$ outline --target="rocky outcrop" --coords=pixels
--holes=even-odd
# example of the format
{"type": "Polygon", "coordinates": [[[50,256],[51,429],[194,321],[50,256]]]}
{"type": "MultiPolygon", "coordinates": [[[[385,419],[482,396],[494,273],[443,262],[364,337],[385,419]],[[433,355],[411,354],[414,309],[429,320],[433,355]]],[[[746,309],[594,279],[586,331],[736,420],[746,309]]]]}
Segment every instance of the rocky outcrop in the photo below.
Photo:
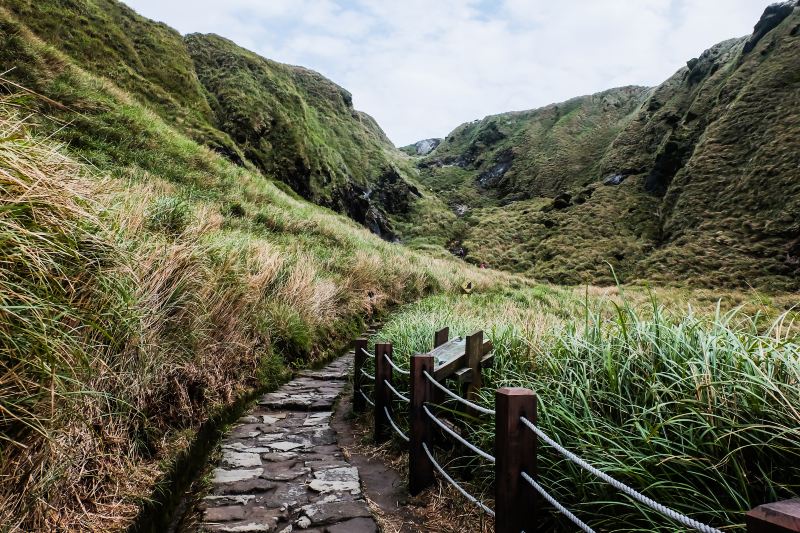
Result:
{"type": "Polygon", "coordinates": [[[744,52],[749,53],[761,39],[770,31],[779,25],[784,19],[790,15],[795,7],[800,5],[800,0],[786,0],[788,1],[779,2],[768,6],[755,26],[752,34],[744,46],[744,52]]]}
{"type": "Polygon", "coordinates": [[[431,139],[425,139],[418,141],[411,145],[414,151],[414,155],[418,155],[420,156],[427,155],[432,152],[442,143],[442,139],[436,138],[431,139]]]}

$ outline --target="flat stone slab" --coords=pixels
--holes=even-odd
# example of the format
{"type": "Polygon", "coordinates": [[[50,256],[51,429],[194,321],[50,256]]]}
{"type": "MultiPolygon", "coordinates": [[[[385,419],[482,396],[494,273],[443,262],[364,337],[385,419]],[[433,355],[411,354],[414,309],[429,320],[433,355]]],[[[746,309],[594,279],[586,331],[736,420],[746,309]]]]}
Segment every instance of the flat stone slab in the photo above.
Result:
{"type": "Polygon", "coordinates": [[[221,445],[222,453],[213,475],[211,494],[203,499],[203,531],[223,533],[287,533],[292,532],[373,533],[378,531],[362,493],[358,470],[347,462],[337,442],[335,431],[331,427],[332,409],[352,370],[352,352],[338,359],[323,369],[299,372],[296,378],[275,391],[262,396],[253,410],[241,417],[225,437],[221,445]]]}

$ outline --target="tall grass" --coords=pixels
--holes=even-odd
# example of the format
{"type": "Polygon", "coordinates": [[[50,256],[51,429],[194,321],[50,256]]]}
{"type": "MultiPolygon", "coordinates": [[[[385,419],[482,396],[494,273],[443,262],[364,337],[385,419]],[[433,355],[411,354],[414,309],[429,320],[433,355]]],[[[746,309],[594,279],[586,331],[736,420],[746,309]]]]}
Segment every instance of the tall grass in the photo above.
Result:
{"type": "MultiPolygon", "coordinates": [[[[535,390],[539,398],[539,424],[550,436],[597,467],[660,502],[720,528],[742,530],[745,511],[759,504],[800,495],[800,344],[796,329],[784,313],[765,328],[762,316],[744,314],[741,309],[669,310],[642,292],[631,297],[581,296],[553,290],[547,304],[529,298],[533,291],[521,291],[516,295],[486,296],[474,299],[430,298],[400,314],[387,325],[386,337],[395,342],[400,355],[430,349],[433,329],[453,323],[459,333],[485,327],[496,348],[497,364],[488,374],[482,400],[491,406],[496,386],[522,386],[535,390]],[[537,321],[547,325],[546,329],[532,327],[537,321]]],[[[543,445],[539,465],[542,484],[595,529],[611,531],[675,531],[677,526],[593,478],[543,445]]],[[[465,425],[473,437],[491,450],[494,425],[465,425]]],[[[490,470],[483,468],[484,481],[489,484],[490,470]]]]}
{"type": "Polygon", "coordinates": [[[467,278],[484,287],[510,277],[473,269],[454,261],[426,257],[385,242],[345,218],[292,197],[259,174],[240,169],[184,138],[163,136],[163,143],[176,142],[184,155],[170,163],[191,170],[195,158],[209,161],[205,169],[219,169],[224,179],[209,178],[201,195],[192,183],[182,183],[133,167],[116,168],[114,178],[96,176],[39,133],[27,99],[0,95],[0,523],[3,530],[123,530],[178,451],[186,447],[198,425],[215,410],[233,402],[244,393],[286,379],[288,369],[322,360],[357,334],[367,317],[431,292],[452,290],[467,278]],[[282,224],[265,227],[258,213],[268,209],[282,224]]]}

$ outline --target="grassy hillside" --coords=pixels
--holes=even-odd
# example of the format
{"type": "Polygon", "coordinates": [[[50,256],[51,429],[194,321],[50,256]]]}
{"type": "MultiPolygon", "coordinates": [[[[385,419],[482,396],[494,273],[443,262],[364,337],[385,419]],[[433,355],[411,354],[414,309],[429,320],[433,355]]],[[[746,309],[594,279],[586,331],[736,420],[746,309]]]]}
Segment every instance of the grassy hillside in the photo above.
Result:
{"type": "Polygon", "coordinates": [[[38,125],[37,102],[14,93],[0,100],[0,155],[3,233],[1,312],[5,326],[0,337],[3,446],[0,491],[0,521],[11,530],[116,529],[127,524],[161,472],[192,437],[194,429],[218,407],[228,404],[248,390],[283,379],[287,368],[322,359],[358,332],[360,323],[389,305],[458,286],[465,278],[484,285],[502,276],[466,268],[451,260],[436,260],[384,242],[349,220],[292,197],[256,173],[243,170],[159,124],[158,117],[143,112],[142,134],[155,125],[163,151],[184,156],[172,164],[183,167],[188,175],[202,171],[212,176],[199,195],[194,183],[178,183],[151,171],[127,178],[105,176],[75,160],[45,138],[51,131],[38,125]]]}
{"type": "Polygon", "coordinates": [[[421,180],[438,192],[466,223],[459,248],[470,260],[563,283],[608,282],[606,262],[611,263],[624,281],[643,280],[711,286],[756,286],[778,290],[800,288],[799,236],[800,196],[796,162],[800,144],[800,8],[785,4],[769,8],[753,36],[721,42],[690,62],[667,81],[653,89],[627,88],[576,99],[534,111],[500,115],[460,126],[434,151],[420,161],[421,180]]]}
{"type": "Polygon", "coordinates": [[[0,256],[0,313],[4,327],[0,333],[0,435],[0,522],[5,530],[120,530],[128,524],[176,455],[186,448],[199,424],[246,392],[284,379],[288,368],[323,359],[356,334],[364,320],[392,305],[434,291],[448,291],[469,278],[484,287],[510,277],[473,269],[450,259],[435,259],[383,241],[348,219],[302,200],[281,183],[267,178],[252,165],[240,166],[191,138],[179,119],[170,119],[143,97],[104,77],[40,38],[3,7],[0,53],[2,64],[15,66],[0,88],[0,213],[3,247],[0,256]]]}
{"type": "MultiPolygon", "coordinates": [[[[108,80],[180,132],[218,152],[240,166],[254,166],[271,177],[283,181],[304,198],[346,214],[389,240],[397,236],[391,220],[407,214],[415,202],[424,196],[423,203],[435,201],[414,184],[416,172],[371,117],[353,109],[349,93],[314,71],[269,61],[214,35],[191,35],[184,38],[173,29],[140,16],[116,0],[73,0],[66,2],[19,0],[0,1],[5,47],[0,53],[2,64],[14,69],[6,77],[77,111],[98,112],[94,95],[77,95],[71,82],[60,78],[60,66],[54,61],[42,61],[19,50],[38,39],[67,61],[99,79],[108,80]]],[[[76,128],[87,137],[79,144],[104,142],[108,132],[76,128]]]]}
{"type": "Polygon", "coordinates": [[[461,125],[448,135],[436,149],[420,163],[425,183],[446,196],[451,203],[463,204],[467,207],[504,204],[516,200],[542,196],[553,196],[571,187],[585,185],[598,179],[599,159],[644,99],[648,89],[641,87],[625,87],[574,99],[535,110],[500,114],[461,125]]]}
{"type": "Polygon", "coordinates": [[[372,118],[353,109],[350,93],[319,74],[304,68],[277,63],[261,57],[217,36],[193,34],[187,37],[186,42],[200,79],[208,95],[220,129],[231,135],[250,161],[266,173],[284,181],[305,198],[347,214],[379,234],[393,238],[394,232],[386,215],[405,214],[422,193],[408,179],[414,172],[372,118]]]}

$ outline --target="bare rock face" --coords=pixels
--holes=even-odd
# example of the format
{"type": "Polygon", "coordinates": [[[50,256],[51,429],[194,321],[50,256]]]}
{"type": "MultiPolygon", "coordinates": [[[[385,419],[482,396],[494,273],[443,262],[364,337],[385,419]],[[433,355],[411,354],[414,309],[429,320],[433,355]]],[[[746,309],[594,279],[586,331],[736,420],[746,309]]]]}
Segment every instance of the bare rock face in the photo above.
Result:
{"type": "Polygon", "coordinates": [[[426,139],[416,142],[413,146],[418,156],[426,156],[438,147],[442,140],[441,138],[429,138],[431,139],[426,139]]]}
{"type": "Polygon", "coordinates": [[[795,7],[800,5],[799,0],[788,0],[769,5],[765,10],[760,19],[754,27],[753,33],[744,46],[744,53],[750,52],[764,35],[776,27],[787,17],[790,15],[795,7]]]}

